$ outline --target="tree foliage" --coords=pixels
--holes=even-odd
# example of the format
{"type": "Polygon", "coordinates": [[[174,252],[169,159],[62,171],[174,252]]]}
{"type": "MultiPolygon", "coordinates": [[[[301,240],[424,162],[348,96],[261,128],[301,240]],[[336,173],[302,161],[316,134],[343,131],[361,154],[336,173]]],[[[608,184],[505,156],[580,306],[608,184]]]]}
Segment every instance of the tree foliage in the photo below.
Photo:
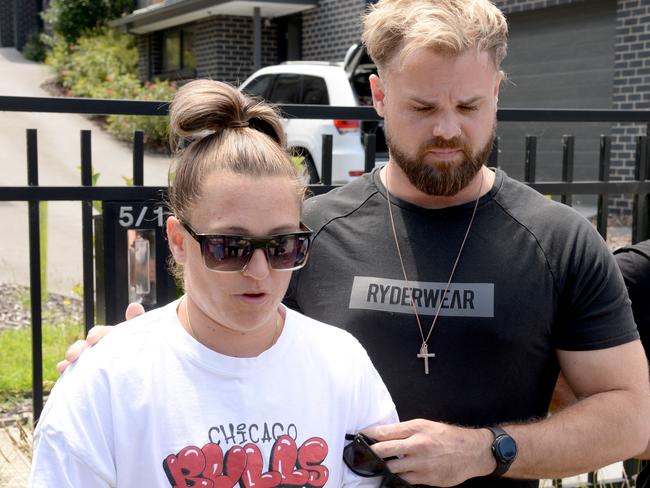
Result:
{"type": "Polygon", "coordinates": [[[135,0],[52,0],[48,8],[43,15],[44,21],[51,26],[54,33],[62,37],[69,43],[73,43],[83,34],[105,25],[107,21],[132,12],[135,5],[135,0]]]}

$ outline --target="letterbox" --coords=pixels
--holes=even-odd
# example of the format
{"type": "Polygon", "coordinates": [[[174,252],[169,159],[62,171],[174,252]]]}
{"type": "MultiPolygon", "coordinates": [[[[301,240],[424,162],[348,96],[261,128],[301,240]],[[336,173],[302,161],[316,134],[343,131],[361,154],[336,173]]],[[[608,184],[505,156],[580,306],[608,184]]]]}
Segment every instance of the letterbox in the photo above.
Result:
{"type": "Polygon", "coordinates": [[[167,267],[168,258],[170,254],[165,236],[165,217],[166,207],[161,203],[134,201],[104,201],[101,214],[94,217],[95,233],[96,293],[96,323],[107,324],[115,324],[124,321],[124,312],[128,304],[132,302],[141,303],[148,310],[164,305],[175,299],[178,295],[174,280],[167,267]]]}

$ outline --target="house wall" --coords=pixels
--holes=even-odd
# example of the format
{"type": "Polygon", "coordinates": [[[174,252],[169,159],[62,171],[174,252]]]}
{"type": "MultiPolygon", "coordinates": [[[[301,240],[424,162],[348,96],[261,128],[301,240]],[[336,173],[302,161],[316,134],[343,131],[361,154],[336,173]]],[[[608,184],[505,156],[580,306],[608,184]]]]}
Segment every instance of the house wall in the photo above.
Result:
{"type": "Polygon", "coordinates": [[[366,0],[321,0],[317,9],[313,9],[303,13],[303,21],[302,44],[303,59],[310,60],[333,61],[342,61],[348,48],[354,43],[359,42],[361,33],[361,19],[367,4],[366,0]]]}
{"type": "Polygon", "coordinates": [[[14,45],[14,0],[0,0],[0,47],[8,47],[14,45]]]}
{"type": "MultiPolygon", "coordinates": [[[[650,4],[645,0],[616,0],[616,26],[614,80],[612,103],[612,109],[645,110],[650,109],[650,4]]],[[[636,140],[638,136],[645,135],[648,127],[643,124],[616,124],[611,128],[612,146],[610,179],[615,180],[628,180],[634,178],[636,140]]],[[[586,0],[493,0],[506,14],[528,10],[534,10],[562,4],[581,2],[586,0]]],[[[612,195],[610,199],[610,208],[614,213],[625,214],[632,213],[632,203],[630,197],[625,195],[612,195]]]]}
{"type": "MultiPolygon", "coordinates": [[[[241,16],[218,16],[194,23],[194,44],[197,60],[196,77],[214,79],[231,83],[237,85],[254,72],[253,45],[253,18],[241,16]]],[[[162,43],[163,37],[162,32],[155,32],[145,36],[138,36],[137,43],[139,54],[139,76],[144,81],[161,75],[163,63],[162,43]]],[[[276,25],[273,21],[268,22],[262,21],[262,65],[266,66],[278,63],[276,25]]]]}
{"type": "Polygon", "coordinates": [[[14,0],[13,10],[14,16],[14,34],[13,45],[20,51],[27,40],[29,34],[33,31],[39,30],[40,19],[39,15],[40,7],[38,0],[14,0]]]}
{"type": "MultiPolygon", "coordinates": [[[[613,99],[613,109],[650,110],[650,6],[646,0],[618,0],[617,7],[616,48],[613,99]]],[[[625,180],[634,178],[635,150],[637,136],[646,135],[649,126],[642,124],[618,124],[613,128],[612,159],[612,180],[625,180]]],[[[619,194],[610,198],[610,205],[627,213],[632,209],[630,198],[619,194]]]]}
{"type": "MultiPolygon", "coordinates": [[[[254,71],[253,46],[253,18],[241,16],[218,16],[197,23],[195,33],[195,47],[197,58],[197,77],[217,79],[238,85],[254,71]]],[[[277,55],[276,27],[274,22],[266,22],[262,20],[262,66],[277,64],[278,60],[277,55]]]]}

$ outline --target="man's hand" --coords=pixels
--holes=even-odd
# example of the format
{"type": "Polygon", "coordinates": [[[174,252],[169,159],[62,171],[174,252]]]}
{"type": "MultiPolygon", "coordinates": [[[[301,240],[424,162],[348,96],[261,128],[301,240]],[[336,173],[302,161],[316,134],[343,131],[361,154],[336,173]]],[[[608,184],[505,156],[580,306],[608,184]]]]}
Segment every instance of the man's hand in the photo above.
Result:
{"type": "MultiPolygon", "coordinates": [[[[64,360],[60,361],[56,366],[57,371],[62,374],[69,365],[75,362],[86,349],[93,346],[113,330],[112,326],[94,326],[89,332],[85,340],[78,340],[67,349],[64,360]]],[[[132,303],[127,307],[125,315],[127,321],[145,313],[143,306],[138,303],[132,303]]]]}
{"type": "Polygon", "coordinates": [[[379,441],[371,447],[382,458],[396,456],[400,458],[386,462],[390,470],[412,484],[424,484],[444,487],[457,485],[472,477],[489,475],[497,465],[491,453],[492,435],[487,429],[471,429],[420,419],[395,424],[377,426],[363,431],[370,437],[379,441]]]}

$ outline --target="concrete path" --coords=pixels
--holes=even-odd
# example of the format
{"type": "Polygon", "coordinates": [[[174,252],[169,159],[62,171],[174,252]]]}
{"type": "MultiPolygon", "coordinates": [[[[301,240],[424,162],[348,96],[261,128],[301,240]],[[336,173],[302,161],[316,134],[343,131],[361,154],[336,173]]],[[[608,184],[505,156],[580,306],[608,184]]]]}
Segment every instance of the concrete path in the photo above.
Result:
{"type": "Polygon", "coordinates": [[[28,485],[28,480],[31,463],[31,453],[29,450],[32,440],[31,428],[29,426],[5,425],[0,425],[0,487],[7,487],[26,488],[28,485]]]}
{"type": "MultiPolygon", "coordinates": [[[[33,128],[38,129],[39,171],[39,184],[44,185],[80,185],[80,130],[92,129],[92,148],[93,168],[101,174],[97,185],[124,185],[123,176],[131,176],[132,168],[131,148],[127,144],[119,142],[103,131],[94,123],[81,115],[9,112],[0,112],[0,193],[2,186],[21,186],[27,184],[26,145],[26,129],[33,128]]],[[[81,205],[77,202],[50,202],[48,233],[48,287],[50,291],[70,295],[75,284],[82,282],[81,205]]],[[[4,225],[4,238],[0,240],[0,282],[10,282],[29,285],[29,269],[27,204],[20,202],[0,202],[0,220],[4,225]]],[[[12,48],[0,48],[0,95],[45,97],[50,95],[39,86],[53,75],[47,66],[25,60],[19,52],[12,48]]],[[[144,179],[145,185],[166,185],[169,158],[148,154],[145,158],[144,179]]]]}

